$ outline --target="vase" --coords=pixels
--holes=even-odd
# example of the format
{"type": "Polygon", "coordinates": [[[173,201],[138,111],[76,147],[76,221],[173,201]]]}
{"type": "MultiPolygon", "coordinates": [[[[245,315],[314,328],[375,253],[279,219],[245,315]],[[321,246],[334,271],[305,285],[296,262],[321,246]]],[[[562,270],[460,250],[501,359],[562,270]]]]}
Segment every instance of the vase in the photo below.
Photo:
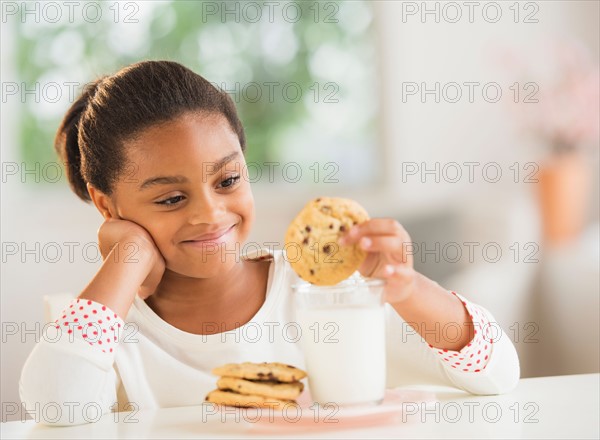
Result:
{"type": "Polygon", "coordinates": [[[540,165],[538,176],[538,192],[544,241],[549,245],[562,245],[570,242],[577,238],[584,228],[589,212],[589,203],[591,195],[591,171],[586,160],[586,155],[573,151],[553,156],[540,165]]]}

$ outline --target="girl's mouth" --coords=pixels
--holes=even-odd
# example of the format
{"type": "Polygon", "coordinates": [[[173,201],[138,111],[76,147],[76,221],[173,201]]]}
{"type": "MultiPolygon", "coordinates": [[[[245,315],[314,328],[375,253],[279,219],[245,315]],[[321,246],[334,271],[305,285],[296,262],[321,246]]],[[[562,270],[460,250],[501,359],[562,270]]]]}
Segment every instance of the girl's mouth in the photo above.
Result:
{"type": "Polygon", "coordinates": [[[226,241],[236,224],[234,224],[225,230],[212,234],[207,235],[208,238],[204,238],[196,240],[187,240],[182,242],[182,244],[195,247],[203,247],[209,245],[217,245],[226,241]]]}

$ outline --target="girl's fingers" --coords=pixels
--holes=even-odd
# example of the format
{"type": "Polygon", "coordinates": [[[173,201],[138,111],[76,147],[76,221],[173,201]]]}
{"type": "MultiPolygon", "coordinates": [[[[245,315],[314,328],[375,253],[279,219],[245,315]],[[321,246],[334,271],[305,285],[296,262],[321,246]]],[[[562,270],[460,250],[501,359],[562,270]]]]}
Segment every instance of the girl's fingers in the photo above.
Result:
{"type": "Polygon", "coordinates": [[[367,235],[392,235],[409,238],[408,235],[403,227],[396,220],[389,218],[375,218],[354,226],[344,235],[342,237],[340,244],[354,244],[364,236],[367,235]]]}
{"type": "Polygon", "coordinates": [[[401,237],[395,236],[363,236],[358,242],[359,247],[365,250],[372,252],[397,252],[403,248],[403,241],[401,237]]]}
{"type": "Polygon", "coordinates": [[[414,271],[412,268],[399,264],[388,264],[376,269],[371,275],[371,277],[382,278],[387,279],[391,281],[395,280],[402,281],[407,280],[411,280],[414,275],[414,271]]]}
{"type": "Polygon", "coordinates": [[[396,303],[404,300],[415,293],[415,273],[413,269],[409,267],[400,265],[386,265],[384,268],[384,273],[380,276],[386,280],[386,287],[385,300],[389,303],[396,303]]]}
{"type": "Polygon", "coordinates": [[[414,270],[410,267],[405,266],[401,265],[393,265],[389,264],[384,267],[384,274],[389,277],[393,277],[393,276],[397,277],[406,278],[413,276],[414,270]]]}
{"type": "Polygon", "coordinates": [[[403,263],[411,263],[411,256],[409,252],[407,252],[410,242],[405,242],[400,236],[365,236],[360,239],[358,243],[360,247],[368,252],[379,252],[401,257],[398,259],[403,263]]]}

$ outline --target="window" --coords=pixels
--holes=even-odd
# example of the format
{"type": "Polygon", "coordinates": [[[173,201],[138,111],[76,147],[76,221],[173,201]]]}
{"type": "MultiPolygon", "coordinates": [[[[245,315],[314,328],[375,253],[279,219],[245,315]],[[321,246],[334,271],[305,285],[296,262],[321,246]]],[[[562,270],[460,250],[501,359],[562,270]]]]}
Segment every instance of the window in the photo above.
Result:
{"type": "Polygon", "coordinates": [[[247,161],[250,165],[250,177],[257,182],[298,180],[308,185],[336,182],[349,186],[373,183],[379,166],[377,114],[377,66],[372,5],[367,1],[313,2],[187,2],[149,2],[119,2],[79,3],[69,12],[68,5],[51,2],[61,15],[43,2],[26,4],[30,15],[13,17],[17,83],[21,89],[17,132],[22,160],[29,164],[57,161],[52,145],[56,128],[69,105],[79,93],[83,84],[99,75],[112,73],[125,65],[145,59],[168,59],[180,62],[227,91],[235,101],[247,134],[247,161]]]}

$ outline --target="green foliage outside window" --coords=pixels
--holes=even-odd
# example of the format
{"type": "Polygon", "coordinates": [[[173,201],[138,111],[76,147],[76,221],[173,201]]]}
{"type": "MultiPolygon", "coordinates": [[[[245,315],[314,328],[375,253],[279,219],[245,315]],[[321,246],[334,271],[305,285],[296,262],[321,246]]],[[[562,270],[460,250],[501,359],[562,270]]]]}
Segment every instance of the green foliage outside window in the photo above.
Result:
{"type": "Polygon", "coordinates": [[[366,1],[318,2],[198,2],[190,1],[148,2],[105,2],[101,3],[102,17],[96,23],[81,18],[81,11],[70,23],[66,14],[56,23],[14,19],[16,74],[23,88],[38,88],[40,99],[25,98],[18,115],[22,160],[28,164],[54,162],[56,158],[52,145],[55,131],[63,115],[84,84],[99,75],[113,73],[123,66],[145,59],[167,59],[181,62],[230,93],[236,104],[247,133],[248,146],[246,159],[264,168],[265,162],[296,161],[306,170],[315,162],[319,162],[322,182],[327,170],[325,164],[333,162],[338,169],[335,176],[346,184],[359,184],[372,181],[377,164],[375,159],[377,98],[375,44],[372,6],[366,1]],[[57,84],[61,94],[57,101],[53,84],[57,84]],[[75,96],[68,96],[72,88],[75,96]]]}

